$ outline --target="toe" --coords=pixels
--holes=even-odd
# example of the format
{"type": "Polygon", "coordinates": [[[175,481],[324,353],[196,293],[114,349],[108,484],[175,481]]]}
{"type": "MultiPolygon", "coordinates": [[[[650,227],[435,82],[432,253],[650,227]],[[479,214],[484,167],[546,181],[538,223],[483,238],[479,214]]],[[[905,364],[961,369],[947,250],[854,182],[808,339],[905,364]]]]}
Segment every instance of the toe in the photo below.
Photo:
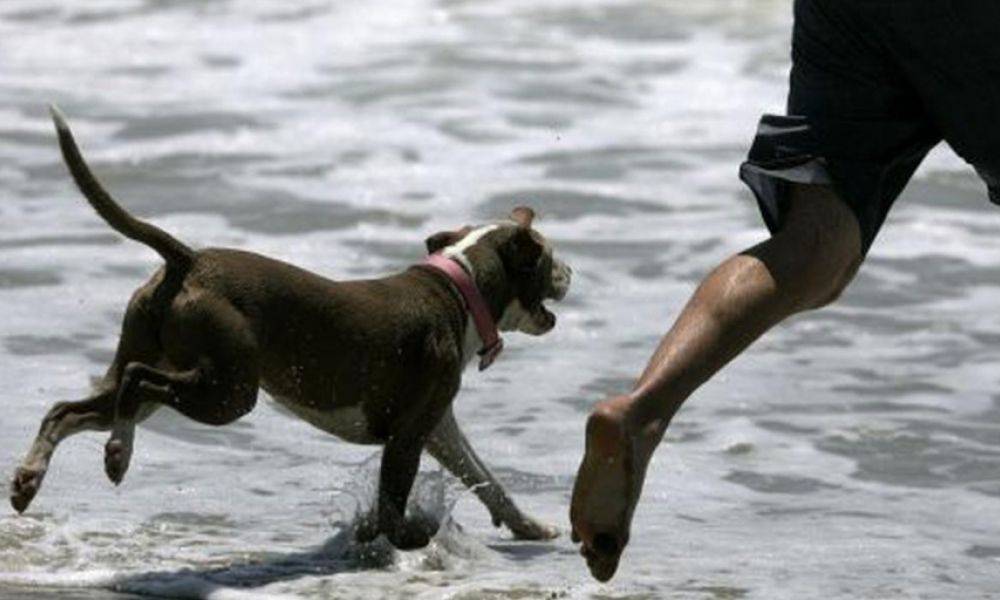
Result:
{"type": "Polygon", "coordinates": [[[622,413],[615,398],[597,406],[587,421],[585,451],[574,486],[570,515],[574,541],[582,544],[581,551],[593,576],[601,582],[610,580],[617,570],[620,559],[628,540],[628,534],[641,476],[636,470],[633,442],[624,425],[622,413]]]}
{"type": "Polygon", "coordinates": [[[592,576],[600,582],[607,582],[613,577],[617,570],[621,556],[627,542],[620,536],[611,532],[597,533],[589,542],[581,546],[580,553],[585,559],[592,576]]]}
{"type": "Polygon", "coordinates": [[[603,556],[591,557],[587,557],[587,561],[588,567],[593,577],[602,583],[610,581],[616,572],[619,564],[619,559],[620,555],[609,557],[603,556]]]}

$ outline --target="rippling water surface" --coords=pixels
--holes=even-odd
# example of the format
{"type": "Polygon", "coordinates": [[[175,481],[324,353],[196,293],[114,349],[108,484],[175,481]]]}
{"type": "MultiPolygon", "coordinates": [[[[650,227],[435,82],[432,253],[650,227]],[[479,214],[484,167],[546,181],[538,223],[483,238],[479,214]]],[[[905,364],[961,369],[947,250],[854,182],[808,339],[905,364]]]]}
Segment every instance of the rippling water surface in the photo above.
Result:
{"type": "MultiPolygon", "coordinates": [[[[577,277],[555,332],[539,340],[510,335],[504,358],[486,374],[468,373],[456,406],[463,427],[526,510],[563,527],[590,404],[627,387],[699,278],[712,265],[764,235],[754,206],[734,175],[762,112],[782,109],[790,27],[789,0],[436,0],[353,2],[3,0],[0,16],[0,467],[12,473],[51,402],[81,396],[109,362],[127,295],[160,263],[154,254],[113,234],[72,188],[57,153],[45,105],[62,105],[95,168],[122,203],[194,244],[252,248],[339,278],[387,274],[421,258],[422,239],[432,231],[502,216],[516,203],[529,202],[577,277]]],[[[552,543],[518,543],[491,526],[487,513],[428,459],[418,487],[423,505],[451,517],[431,548],[410,553],[353,545],[348,529],[357,505],[369,502],[377,463],[370,449],[342,443],[278,412],[267,402],[236,425],[214,430],[162,411],[140,428],[131,473],[117,490],[102,476],[103,435],[82,434],[61,446],[40,496],[23,518],[0,511],[0,597],[94,599],[116,592],[177,598],[986,598],[1000,592],[1000,217],[966,167],[944,150],[934,153],[894,212],[855,285],[835,308],[795,319],[774,332],[699,392],[679,415],[652,467],[623,567],[611,585],[592,582],[566,535],[552,543]]]]}

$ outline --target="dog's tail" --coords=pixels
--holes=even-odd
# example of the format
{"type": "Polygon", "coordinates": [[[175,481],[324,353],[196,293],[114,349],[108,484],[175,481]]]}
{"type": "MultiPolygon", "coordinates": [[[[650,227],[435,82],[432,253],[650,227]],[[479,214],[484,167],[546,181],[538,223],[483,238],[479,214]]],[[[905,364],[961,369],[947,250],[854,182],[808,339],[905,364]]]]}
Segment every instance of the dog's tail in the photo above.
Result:
{"type": "Polygon", "coordinates": [[[138,241],[150,247],[162,256],[168,268],[186,271],[191,267],[195,254],[193,250],[166,232],[149,223],[136,218],[123,209],[102,186],[84,160],[62,113],[56,106],[50,105],[50,112],[57,131],[60,147],[64,160],[77,186],[97,213],[114,229],[128,238],[138,241]]]}

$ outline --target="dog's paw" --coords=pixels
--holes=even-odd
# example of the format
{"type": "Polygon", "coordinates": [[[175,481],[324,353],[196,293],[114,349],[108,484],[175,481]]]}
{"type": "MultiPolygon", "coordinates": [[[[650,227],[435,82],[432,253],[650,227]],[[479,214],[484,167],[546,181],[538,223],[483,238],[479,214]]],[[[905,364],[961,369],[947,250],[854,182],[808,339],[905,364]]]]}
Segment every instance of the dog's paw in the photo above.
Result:
{"type": "Polygon", "coordinates": [[[370,513],[359,519],[354,529],[354,536],[356,543],[365,544],[373,542],[380,534],[376,515],[370,513]]]}
{"type": "Polygon", "coordinates": [[[121,440],[113,437],[105,446],[105,472],[109,479],[116,485],[120,484],[129,466],[131,455],[131,444],[128,444],[121,440]]]}
{"type": "Polygon", "coordinates": [[[550,540],[556,538],[560,535],[560,531],[557,527],[539,522],[529,517],[523,515],[514,522],[509,522],[505,523],[514,535],[515,539],[529,541],[539,541],[550,540]]]}
{"type": "Polygon", "coordinates": [[[45,470],[38,470],[21,467],[18,467],[11,483],[10,500],[13,508],[19,513],[23,513],[27,508],[39,490],[45,474],[45,470]]]}
{"type": "Polygon", "coordinates": [[[398,550],[413,550],[426,547],[439,529],[440,523],[432,517],[422,515],[417,517],[408,517],[395,531],[390,540],[398,550]]]}

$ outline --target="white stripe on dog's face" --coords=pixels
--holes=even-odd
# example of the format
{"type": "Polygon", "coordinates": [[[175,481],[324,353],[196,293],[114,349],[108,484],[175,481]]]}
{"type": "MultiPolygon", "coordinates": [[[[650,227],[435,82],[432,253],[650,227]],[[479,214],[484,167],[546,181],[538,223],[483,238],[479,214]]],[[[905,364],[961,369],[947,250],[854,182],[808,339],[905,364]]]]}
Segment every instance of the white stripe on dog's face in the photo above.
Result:
{"type": "Polygon", "coordinates": [[[465,251],[475,245],[484,236],[500,227],[500,225],[494,224],[480,227],[471,231],[456,243],[446,247],[440,251],[443,256],[457,260],[466,270],[471,275],[475,275],[474,267],[471,262],[465,255],[465,251]]]}

